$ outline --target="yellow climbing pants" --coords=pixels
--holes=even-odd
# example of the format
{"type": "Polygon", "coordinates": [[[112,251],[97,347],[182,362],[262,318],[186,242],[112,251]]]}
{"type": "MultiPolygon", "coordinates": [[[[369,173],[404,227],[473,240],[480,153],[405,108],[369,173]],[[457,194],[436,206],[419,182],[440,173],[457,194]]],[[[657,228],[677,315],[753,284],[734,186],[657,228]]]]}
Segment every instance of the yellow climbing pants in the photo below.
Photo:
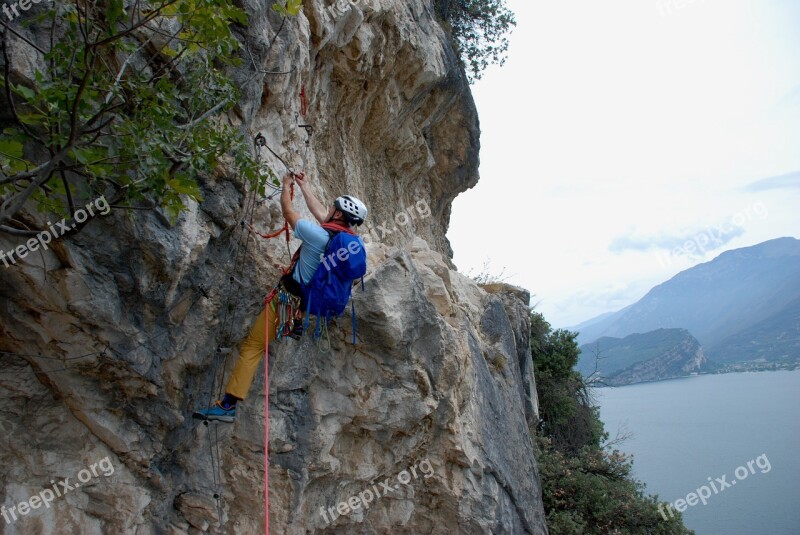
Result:
{"type": "Polygon", "coordinates": [[[275,317],[277,317],[274,300],[262,311],[252,326],[249,334],[240,347],[240,354],[226,388],[227,393],[241,399],[245,399],[250,388],[261,360],[264,355],[266,343],[265,336],[267,311],[269,311],[269,342],[275,341],[277,328],[275,317]]]}

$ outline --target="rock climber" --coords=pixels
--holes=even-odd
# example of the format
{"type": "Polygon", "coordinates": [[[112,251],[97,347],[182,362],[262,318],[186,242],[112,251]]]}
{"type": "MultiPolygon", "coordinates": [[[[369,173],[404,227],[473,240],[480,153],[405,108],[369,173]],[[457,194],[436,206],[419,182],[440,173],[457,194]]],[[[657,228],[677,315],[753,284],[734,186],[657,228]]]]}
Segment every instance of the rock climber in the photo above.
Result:
{"type": "Polygon", "coordinates": [[[298,340],[303,330],[302,320],[306,305],[303,296],[303,287],[311,280],[321,263],[329,241],[333,234],[340,232],[354,234],[354,228],[361,225],[365,220],[368,210],[362,201],[350,195],[338,197],[327,210],[310,189],[304,173],[287,173],[283,178],[281,205],[283,216],[302,244],[295,256],[289,272],[280,279],[273,293],[277,297],[270,300],[253,324],[249,334],[240,347],[240,354],[226,387],[224,397],[208,408],[194,412],[193,418],[234,423],[236,415],[236,404],[246,397],[265,351],[267,323],[269,326],[269,342],[274,341],[280,328],[288,336],[298,340]],[[309,210],[319,223],[304,219],[293,209],[290,191],[293,182],[299,186],[309,210]],[[278,325],[281,314],[278,309],[281,303],[290,303],[290,317],[287,325],[278,325]]]}

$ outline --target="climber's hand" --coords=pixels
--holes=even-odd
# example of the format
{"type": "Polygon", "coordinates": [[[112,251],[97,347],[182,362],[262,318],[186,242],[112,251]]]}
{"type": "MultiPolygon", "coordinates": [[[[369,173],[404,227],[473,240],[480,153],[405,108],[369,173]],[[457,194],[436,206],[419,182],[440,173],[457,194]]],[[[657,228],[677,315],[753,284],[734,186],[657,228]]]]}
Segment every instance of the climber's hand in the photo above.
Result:
{"type": "Polygon", "coordinates": [[[304,173],[300,172],[301,173],[296,173],[294,176],[295,181],[301,189],[303,189],[307,183],[306,182],[306,177],[304,173]]]}
{"type": "Polygon", "coordinates": [[[284,188],[291,186],[294,182],[295,181],[294,177],[291,173],[287,173],[283,178],[283,184],[284,188]]]}

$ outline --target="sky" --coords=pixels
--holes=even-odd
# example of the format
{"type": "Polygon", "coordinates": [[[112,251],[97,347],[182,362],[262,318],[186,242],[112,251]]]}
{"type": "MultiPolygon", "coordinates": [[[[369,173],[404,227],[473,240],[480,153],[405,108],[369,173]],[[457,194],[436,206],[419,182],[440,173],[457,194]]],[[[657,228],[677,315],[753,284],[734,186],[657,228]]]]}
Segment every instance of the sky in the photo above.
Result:
{"type": "Polygon", "coordinates": [[[800,0],[564,0],[506,0],[518,18],[505,67],[492,66],[472,88],[481,123],[480,184],[455,199],[448,235],[459,271],[473,275],[486,271],[532,292],[532,303],[554,327],[568,327],[635,302],[654,286],[725,251],[785,236],[800,237],[800,0]]]}

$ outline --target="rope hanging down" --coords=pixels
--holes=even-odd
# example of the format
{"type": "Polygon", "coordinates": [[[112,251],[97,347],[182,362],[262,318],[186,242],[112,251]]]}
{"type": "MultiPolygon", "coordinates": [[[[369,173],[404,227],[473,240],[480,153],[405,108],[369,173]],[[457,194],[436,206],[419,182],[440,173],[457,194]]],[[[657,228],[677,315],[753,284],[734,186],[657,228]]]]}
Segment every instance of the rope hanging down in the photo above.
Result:
{"type": "MultiPolygon", "coordinates": [[[[269,315],[268,310],[265,310],[265,350],[264,369],[265,385],[264,389],[265,393],[264,408],[265,412],[264,439],[264,487],[265,509],[264,515],[265,517],[265,535],[269,535],[269,438],[269,341],[269,315]]],[[[269,306],[271,297],[268,297],[265,301],[265,307],[269,306]]]]}
{"type": "MultiPolygon", "coordinates": [[[[290,315],[294,308],[280,300],[278,284],[265,298],[265,347],[264,370],[265,387],[264,412],[265,423],[264,432],[264,472],[265,534],[269,535],[269,332],[269,307],[277,295],[281,302],[276,309],[276,317],[280,308],[281,320],[287,310],[290,315]]],[[[283,269],[283,275],[288,274],[299,256],[299,248],[292,257],[290,247],[291,236],[289,221],[284,221],[283,227],[276,232],[264,234],[258,232],[253,228],[252,219],[248,227],[251,232],[265,239],[273,239],[285,233],[286,244],[292,258],[289,267],[283,269]]],[[[269,146],[263,134],[258,133],[254,140],[259,160],[260,156],[259,148],[265,148],[277,159],[281,162],[288,172],[294,175],[298,174],[288,163],[269,146]]],[[[301,104],[300,115],[305,116],[308,108],[305,85],[302,85],[300,95],[301,104]]],[[[305,129],[307,136],[305,154],[303,160],[305,166],[312,133],[311,125],[304,124],[299,126],[305,129]]],[[[290,199],[294,201],[295,187],[293,182],[290,191],[290,199]]],[[[278,328],[276,324],[276,337],[278,333],[278,328]]],[[[281,324],[283,330],[286,324],[281,324]]]]}
{"type": "MultiPolygon", "coordinates": [[[[225,343],[230,343],[235,322],[232,313],[232,299],[235,294],[233,290],[234,283],[243,284],[239,281],[242,277],[250,243],[250,234],[245,231],[245,220],[249,220],[251,226],[254,218],[257,201],[257,192],[253,191],[246,202],[244,217],[238,230],[240,236],[232,241],[232,245],[227,257],[225,264],[233,257],[234,274],[228,273],[228,302],[223,316],[222,327],[225,343]]],[[[222,462],[220,452],[219,425],[216,421],[213,426],[213,437],[209,428],[209,448],[214,486],[214,492],[213,497],[216,503],[219,526],[218,532],[223,533],[223,519],[222,488],[223,483],[222,462]]],[[[212,385],[207,406],[210,406],[215,390],[218,399],[222,397],[223,377],[231,349],[217,346],[212,372],[213,376],[212,385]]],[[[261,159],[260,152],[256,146],[256,158],[259,163],[261,159]]],[[[209,422],[205,420],[204,424],[209,427],[209,422]]]]}
{"type": "MultiPolygon", "coordinates": [[[[265,535],[269,535],[269,383],[269,340],[270,330],[269,320],[270,316],[269,309],[273,300],[279,292],[277,284],[266,297],[264,302],[265,310],[265,342],[264,375],[265,384],[264,391],[264,473],[265,535]]],[[[273,239],[285,233],[287,248],[290,252],[290,244],[291,238],[289,221],[284,221],[283,227],[275,232],[266,234],[258,233],[250,223],[249,230],[265,239],[273,239]]],[[[282,163],[292,176],[298,174],[288,165],[289,164],[267,145],[265,137],[260,133],[255,138],[256,146],[265,148],[282,163]]],[[[288,274],[299,255],[299,248],[290,262],[290,266],[283,270],[284,275],[288,274]]],[[[290,191],[290,198],[294,200],[295,187],[292,183],[290,191]]],[[[303,90],[301,107],[305,110],[305,95],[303,90]]],[[[276,324],[276,337],[278,328],[276,324]]]]}

